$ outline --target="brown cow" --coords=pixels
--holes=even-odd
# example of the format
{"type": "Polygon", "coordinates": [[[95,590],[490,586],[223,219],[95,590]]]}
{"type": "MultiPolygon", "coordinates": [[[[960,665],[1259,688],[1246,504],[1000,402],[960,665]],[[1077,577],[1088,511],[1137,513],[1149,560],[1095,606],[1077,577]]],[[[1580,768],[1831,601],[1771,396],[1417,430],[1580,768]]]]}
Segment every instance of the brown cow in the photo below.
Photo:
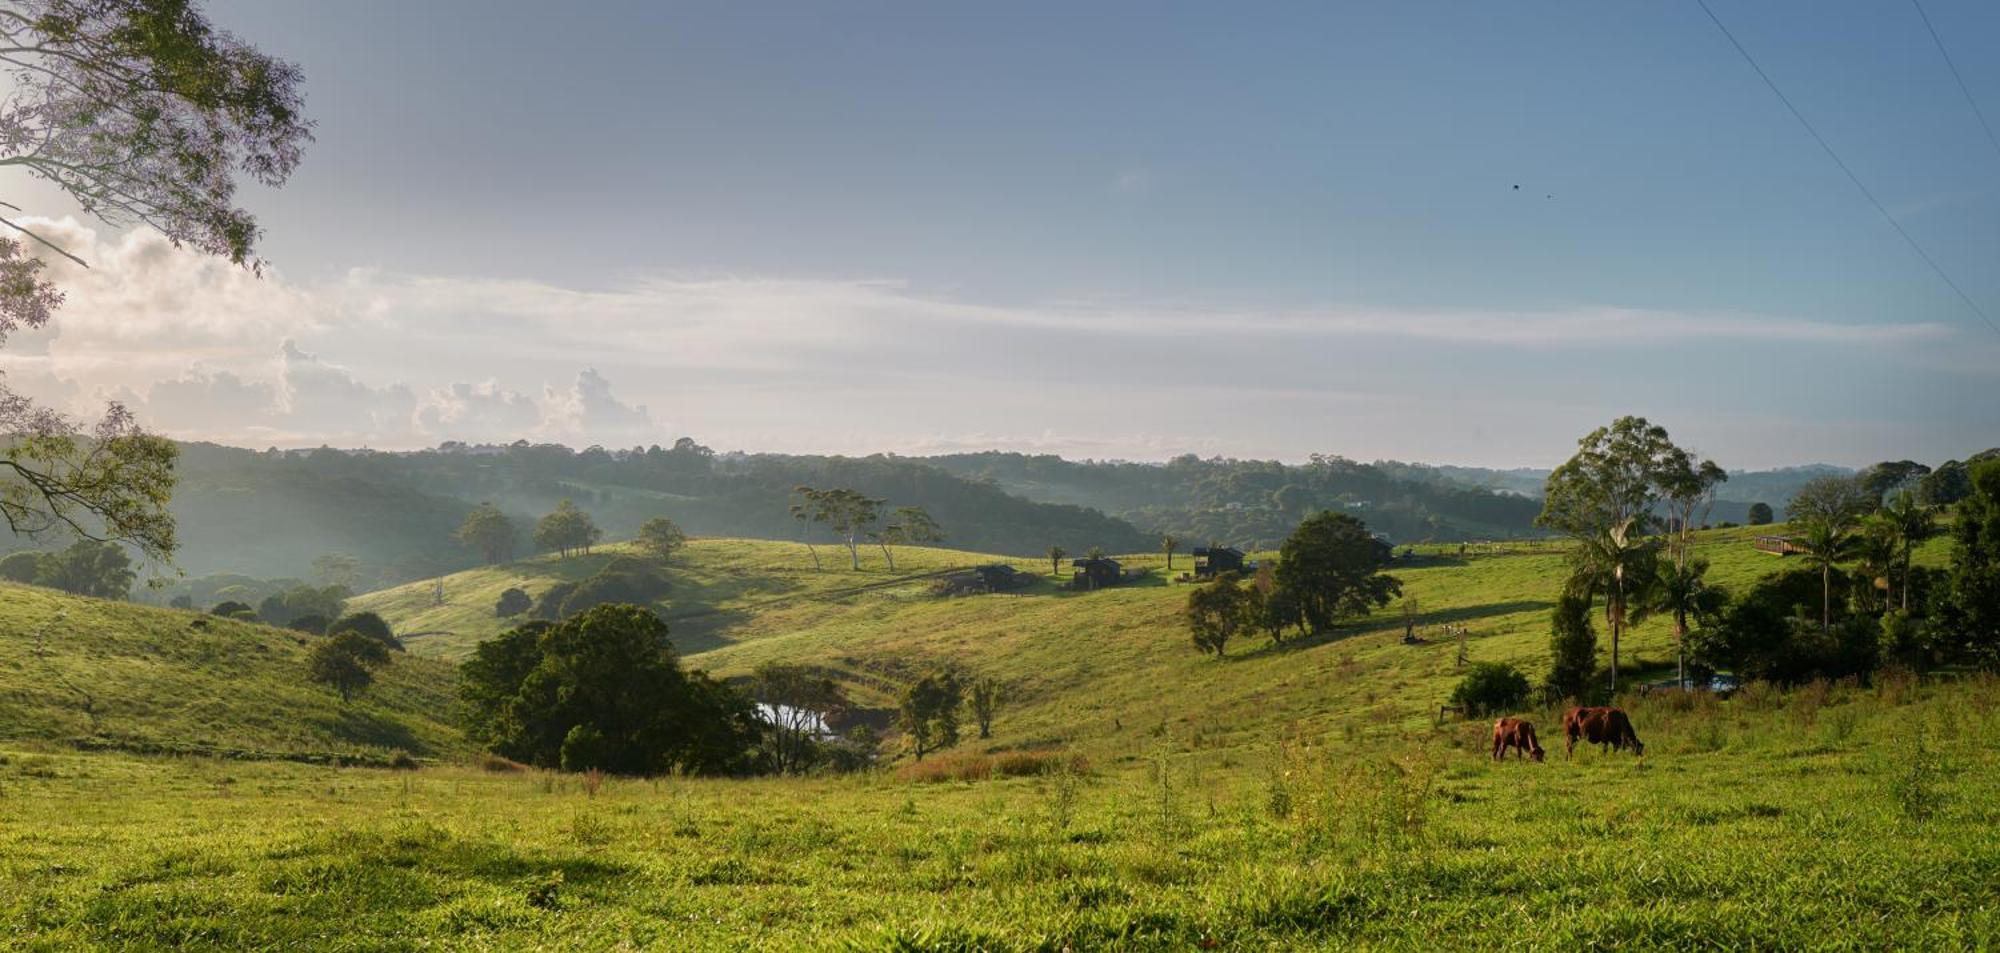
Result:
{"type": "Polygon", "coordinates": [[[1511,717],[1502,717],[1495,722],[1493,732],[1493,747],[1492,756],[1494,760],[1504,760],[1507,749],[1514,749],[1518,757],[1530,757],[1540,764],[1544,759],[1544,749],[1539,744],[1532,723],[1511,717]]]}
{"type": "Polygon", "coordinates": [[[1573,756],[1574,747],[1579,739],[1600,745],[1601,750],[1621,750],[1629,747],[1637,756],[1643,756],[1643,743],[1638,739],[1627,714],[1616,707],[1580,707],[1570,709],[1564,716],[1564,729],[1567,741],[1566,756],[1573,756]]]}

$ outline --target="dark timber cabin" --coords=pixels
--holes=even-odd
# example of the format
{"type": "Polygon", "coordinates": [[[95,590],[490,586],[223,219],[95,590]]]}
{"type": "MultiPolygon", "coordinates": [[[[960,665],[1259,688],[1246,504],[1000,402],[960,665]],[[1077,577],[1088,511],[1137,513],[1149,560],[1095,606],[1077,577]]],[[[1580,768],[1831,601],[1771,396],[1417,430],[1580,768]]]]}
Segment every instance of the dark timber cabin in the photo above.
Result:
{"type": "Polygon", "coordinates": [[[1232,547],[1212,546],[1193,549],[1194,565],[1194,574],[1196,578],[1211,578],[1225,572],[1241,572],[1245,567],[1246,558],[1243,552],[1232,547]]]}
{"type": "Polygon", "coordinates": [[[1121,579],[1121,566],[1117,561],[1106,557],[1072,559],[1072,566],[1074,573],[1071,584],[1074,589],[1097,589],[1117,585],[1121,579]]]}

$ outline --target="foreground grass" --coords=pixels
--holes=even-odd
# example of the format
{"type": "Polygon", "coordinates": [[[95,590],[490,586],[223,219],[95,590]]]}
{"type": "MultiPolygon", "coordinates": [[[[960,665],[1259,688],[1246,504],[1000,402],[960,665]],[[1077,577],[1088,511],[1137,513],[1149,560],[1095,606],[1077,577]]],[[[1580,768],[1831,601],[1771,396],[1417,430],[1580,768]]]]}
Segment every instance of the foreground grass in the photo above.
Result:
{"type": "Polygon", "coordinates": [[[0,768],[0,943],[27,949],[214,947],[381,949],[518,947],[707,949],[1492,948],[1986,948],[2000,942],[2000,712],[2000,684],[1988,681],[1947,686],[1809,689],[1672,708],[1635,699],[1631,709],[1650,750],[1644,761],[1580,751],[1574,762],[1490,764],[1480,723],[1354,742],[1340,729],[1219,750],[1174,729],[1145,743],[1132,767],[975,783],[909,783],[885,775],[819,780],[607,780],[593,793],[586,778],[442,768],[406,774],[370,769],[10,750],[0,768]]]}

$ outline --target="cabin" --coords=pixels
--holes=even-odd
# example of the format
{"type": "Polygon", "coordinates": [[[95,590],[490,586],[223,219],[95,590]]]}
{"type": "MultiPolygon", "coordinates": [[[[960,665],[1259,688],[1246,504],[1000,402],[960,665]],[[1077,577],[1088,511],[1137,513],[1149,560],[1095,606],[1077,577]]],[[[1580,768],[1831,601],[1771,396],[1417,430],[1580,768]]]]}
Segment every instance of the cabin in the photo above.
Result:
{"type": "Polygon", "coordinates": [[[1120,563],[1107,557],[1086,557],[1072,560],[1073,577],[1071,583],[1072,588],[1088,590],[1103,588],[1116,585],[1121,581],[1122,571],[1120,563]]]}
{"type": "Polygon", "coordinates": [[[1806,552],[1794,536],[1762,535],[1754,538],[1753,545],[1758,551],[1782,556],[1806,552]]]}
{"type": "Polygon", "coordinates": [[[1031,585],[1035,578],[1032,574],[1020,572],[1011,566],[1000,564],[988,564],[948,574],[940,578],[933,586],[934,591],[941,595],[969,595],[1011,591],[1031,585]]]}
{"type": "Polygon", "coordinates": [[[1246,565],[1245,553],[1232,547],[1210,546],[1193,549],[1194,565],[1194,576],[1198,579],[1212,578],[1226,572],[1244,572],[1246,565]]]}

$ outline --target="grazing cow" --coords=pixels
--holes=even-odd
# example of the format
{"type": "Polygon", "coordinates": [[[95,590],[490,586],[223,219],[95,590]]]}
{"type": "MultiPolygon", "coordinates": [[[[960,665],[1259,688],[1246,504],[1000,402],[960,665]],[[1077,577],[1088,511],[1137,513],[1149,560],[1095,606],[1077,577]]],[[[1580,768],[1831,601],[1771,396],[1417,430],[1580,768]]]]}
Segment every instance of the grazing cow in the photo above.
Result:
{"type": "Polygon", "coordinates": [[[1580,707],[1571,709],[1564,715],[1564,729],[1567,743],[1565,756],[1572,756],[1575,745],[1579,739],[1600,745],[1601,750],[1621,750],[1629,747],[1637,756],[1643,756],[1643,743],[1638,739],[1627,714],[1616,707],[1580,707]]]}
{"type": "Polygon", "coordinates": [[[1539,744],[1532,723],[1511,717],[1502,717],[1494,723],[1492,756],[1494,760],[1504,760],[1507,749],[1514,749],[1518,757],[1530,757],[1537,763],[1544,761],[1544,749],[1539,744]]]}

